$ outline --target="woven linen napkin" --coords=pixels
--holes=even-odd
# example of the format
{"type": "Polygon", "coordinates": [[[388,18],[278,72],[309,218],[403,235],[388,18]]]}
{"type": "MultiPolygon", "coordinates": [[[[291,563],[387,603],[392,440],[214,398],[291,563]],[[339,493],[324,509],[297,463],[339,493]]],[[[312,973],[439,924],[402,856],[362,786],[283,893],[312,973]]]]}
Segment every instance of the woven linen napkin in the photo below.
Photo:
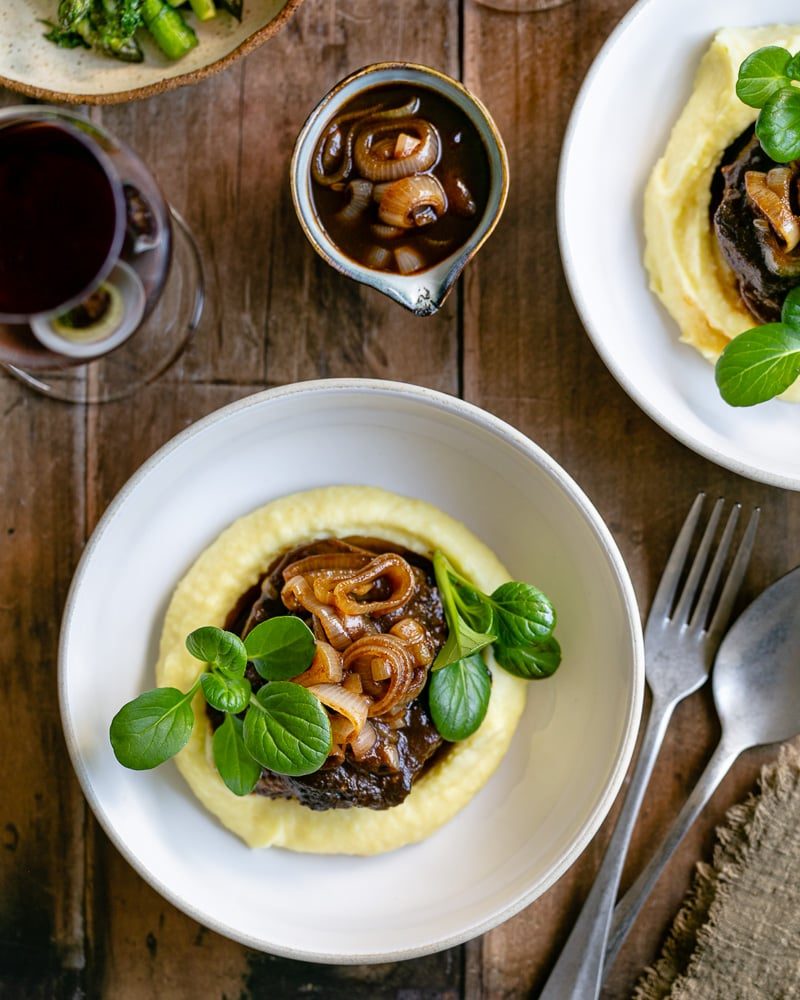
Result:
{"type": "Polygon", "coordinates": [[[782,748],[778,760],[762,770],[757,793],[728,812],[724,825],[718,829],[712,865],[699,863],[693,886],[676,918],[659,961],[643,975],[635,991],[633,1000],[784,1000],[800,997],[800,752],[789,743],[782,748]]]}

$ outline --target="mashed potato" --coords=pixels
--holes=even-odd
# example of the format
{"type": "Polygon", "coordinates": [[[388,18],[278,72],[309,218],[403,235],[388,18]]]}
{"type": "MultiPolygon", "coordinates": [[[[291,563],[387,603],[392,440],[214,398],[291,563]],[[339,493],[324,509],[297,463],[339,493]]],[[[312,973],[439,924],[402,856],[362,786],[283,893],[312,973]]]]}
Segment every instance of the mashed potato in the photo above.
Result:
{"type": "MultiPolygon", "coordinates": [[[[187,689],[195,680],[201,665],[185,650],[185,635],[201,625],[223,626],[227,614],[244,592],[256,583],[276,555],[293,546],[324,536],[373,535],[427,555],[439,547],[458,568],[488,593],[510,577],[492,552],[460,523],[423,501],[411,500],[373,487],[325,487],[279,499],[236,521],[203,552],[176,589],[165,617],[157,669],[157,684],[187,689]]],[[[364,855],[380,853],[424,839],[463,808],[489,779],[507,750],[525,704],[526,682],[493,668],[493,687],[487,715],[479,730],[467,740],[454,745],[421,776],[402,805],[383,811],[360,808],[315,812],[293,800],[273,800],[256,795],[239,798],[229,791],[216,772],[210,752],[210,727],[201,697],[194,704],[196,722],[190,742],[175,759],[180,771],[202,804],[251,847],[281,846],[299,851],[364,855]]]]}
{"type": "Polygon", "coordinates": [[[680,327],[682,340],[691,344],[713,363],[730,339],[757,324],[739,298],[734,276],[721,257],[709,215],[711,181],[725,150],[757,118],[757,110],[744,105],[734,93],[740,64],[752,51],[767,45],[783,46],[794,52],[800,49],[800,27],[775,26],[758,28],[727,28],[719,31],[700,63],[692,95],[672,131],[665,153],[652,172],[645,192],[644,215],[646,244],[645,261],[653,289],[680,327]]]}

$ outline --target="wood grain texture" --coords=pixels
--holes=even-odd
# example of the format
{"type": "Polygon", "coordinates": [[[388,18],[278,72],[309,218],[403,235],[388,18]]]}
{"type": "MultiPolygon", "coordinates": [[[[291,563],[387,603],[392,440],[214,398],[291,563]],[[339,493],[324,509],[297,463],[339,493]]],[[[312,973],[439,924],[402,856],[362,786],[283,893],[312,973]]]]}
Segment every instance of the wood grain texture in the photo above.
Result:
{"type": "MultiPolygon", "coordinates": [[[[630,0],[573,0],[526,16],[500,12],[470,0],[308,0],[288,27],[270,43],[216,78],[145,102],[93,112],[151,163],[171,201],[186,215],[202,247],[213,308],[180,364],[134,399],[86,411],[39,400],[7,377],[0,378],[3,450],[0,454],[0,643],[12,724],[0,729],[0,997],[290,997],[502,1000],[536,995],[592,883],[616,810],[581,858],[550,892],[511,921],[467,946],[416,961],[364,968],[325,968],[254,953],[205,929],[161,899],[121,858],[94,822],[77,788],[61,737],[54,689],[58,621],[68,583],[86,537],[118,489],[145,459],[173,435],[208,412],[267,385],[334,375],[389,376],[465,395],[528,433],[576,477],[612,527],[645,608],[691,497],[700,488],[764,507],[766,515],[743,601],[799,561],[800,511],[792,495],[741,480],[685,450],[646,418],[617,386],[593,350],[570,303],[557,252],[554,191],[561,138],[581,78],[630,0]],[[506,140],[511,162],[511,193],[504,219],[441,314],[423,321],[333,272],[309,247],[293,215],[287,172],[294,137],[317,100],[344,74],[380,58],[422,61],[458,76],[486,102],[506,140]]],[[[643,965],[653,959],[698,858],[709,855],[714,825],[749,788],[768,750],[749,753],[737,764],[665,873],[621,955],[604,995],[607,1000],[628,997],[643,965]]],[[[629,884],[705,764],[718,732],[709,694],[703,691],[678,708],[639,821],[623,881],[629,884]]]]}

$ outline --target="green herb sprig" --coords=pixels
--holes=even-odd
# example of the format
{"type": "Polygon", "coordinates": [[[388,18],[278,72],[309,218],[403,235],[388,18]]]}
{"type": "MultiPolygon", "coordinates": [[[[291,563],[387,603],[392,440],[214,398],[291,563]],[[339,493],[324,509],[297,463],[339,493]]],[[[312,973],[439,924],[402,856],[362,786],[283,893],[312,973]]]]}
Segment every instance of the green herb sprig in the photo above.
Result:
{"type": "Polygon", "coordinates": [[[758,139],[766,153],[776,162],[787,163],[800,157],[800,90],[796,85],[800,80],[800,53],[793,56],[787,49],[777,46],[768,46],[757,50],[747,57],[740,66],[736,87],[736,95],[748,106],[759,109],[755,130],[758,139]]]}
{"type": "Polygon", "coordinates": [[[525,679],[540,679],[551,675],[561,662],[560,646],[553,633],[556,625],[556,614],[552,604],[542,592],[530,584],[514,581],[505,582],[490,595],[483,593],[456,571],[441,551],[437,551],[433,558],[434,571],[449,630],[448,639],[433,662],[429,696],[431,711],[437,730],[448,740],[463,740],[477,730],[486,714],[491,690],[491,678],[479,653],[492,644],[496,663],[508,672],[525,679]]]}
{"type": "Polygon", "coordinates": [[[176,754],[189,742],[195,719],[191,704],[199,690],[209,705],[226,716],[212,739],[213,758],[222,780],[235,795],[247,795],[254,789],[263,767],[280,774],[299,776],[318,770],[327,758],[332,744],[329,717],[318,699],[301,685],[290,683],[287,678],[298,676],[310,666],[316,646],[313,634],[305,623],[295,616],[280,616],[257,625],[243,641],[233,633],[211,626],[199,628],[187,637],[186,646],[191,655],[207,666],[187,692],[169,687],[147,691],[124,706],[111,721],[110,738],[115,755],[123,766],[138,770],[154,768],[176,754]],[[245,674],[248,659],[267,683],[254,694],[245,674]]]}
{"type": "Polygon", "coordinates": [[[753,328],[734,338],[724,350],[716,363],[715,378],[722,398],[732,406],[743,407],[755,405],[776,397],[788,389],[800,375],[800,287],[789,291],[782,308],[781,322],[767,324],[753,328]]]}

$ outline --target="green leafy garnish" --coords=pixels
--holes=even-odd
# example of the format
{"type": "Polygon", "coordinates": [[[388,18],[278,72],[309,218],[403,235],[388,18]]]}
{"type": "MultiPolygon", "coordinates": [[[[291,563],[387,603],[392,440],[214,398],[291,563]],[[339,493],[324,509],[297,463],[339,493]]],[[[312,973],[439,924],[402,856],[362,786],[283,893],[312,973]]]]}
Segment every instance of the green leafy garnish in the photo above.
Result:
{"type": "Polygon", "coordinates": [[[301,776],[318,770],[327,758],[331,748],[331,730],[327,713],[318,699],[304,687],[284,681],[276,681],[266,685],[258,691],[244,720],[243,733],[244,744],[251,756],[263,766],[275,772],[292,776],[301,776]]]}
{"type": "Polygon", "coordinates": [[[437,656],[432,668],[436,672],[461,661],[492,644],[498,664],[517,676],[532,678],[549,676],[560,664],[560,649],[553,635],[557,616],[551,602],[541,591],[529,584],[517,581],[509,581],[499,586],[492,595],[485,595],[457,572],[442,553],[437,550],[433,559],[434,570],[449,629],[448,639],[437,656]]]}
{"type": "Polygon", "coordinates": [[[233,633],[211,626],[205,626],[194,631],[186,638],[186,647],[192,656],[214,667],[219,667],[234,675],[241,676],[245,673],[248,657],[245,645],[239,637],[233,633]]]}
{"type": "Polygon", "coordinates": [[[110,728],[110,740],[117,759],[126,767],[137,770],[151,769],[178,753],[188,742],[194,723],[191,701],[199,684],[199,678],[187,694],[173,687],[158,688],[144,693],[124,706],[113,718],[110,728]]]}
{"type": "Polygon", "coordinates": [[[292,616],[281,616],[261,624],[248,635],[246,644],[236,634],[209,625],[193,631],[186,639],[187,651],[206,666],[187,693],[171,688],[160,688],[145,693],[122,707],[111,723],[110,738],[115,755],[123,766],[140,770],[155,767],[178,753],[189,741],[195,717],[190,703],[198,690],[212,708],[226,715],[213,738],[214,759],[223,782],[237,795],[247,794],[254,786],[264,765],[280,774],[301,775],[318,769],[326,758],[332,740],[327,714],[317,699],[302,686],[286,682],[288,678],[303,673],[311,664],[316,646],[312,633],[302,621],[292,616]],[[251,650],[257,670],[267,679],[282,678],[261,688],[255,696],[245,672],[251,650]],[[243,720],[236,717],[245,712],[243,720]]]}
{"type": "Polygon", "coordinates": [[[792,79],[789,74],[789,66],[792,60],[791,54],[784,48],[777,46],[768,46],[752,52],[741,64],[736,85],[736,96],[744,103],[753,108],[761,109],[775,93],[782,89],[791,87],[792,79]]]}
{"type": "Polygon", "coordinates": [[[561,651],[559,643],[553,635],[538,643],[516,646],[511,646],[495,643],[494,652],[497,663],[510,673],[527,680],[546,678],[556,671],[561,661],[561,651]]]}
{"type": "Polygon", "coordinates": [[[285,680],[297,676],[305,670],[313,658],[316,646],[313,633],[301,619],[291,616],[280,616],[265,621],[257,625],[246,637],[244,644],[247,655],[261,676],[269,680],[285,680]]]}
{"type": "Polygon", "coordinates": [[[250,701],[251,689],[250,683],[244,677],[228,676],[221,671],[216,673],[204,673],[201,677],[201,688],[208,705],[221,712],[237,714],[245,710],[250,701]]]}
{"type": "Polygon", "coordinates": [[[753,328],[734,338],[722,353],[716,364],[715,377],[722,398],[732,406],[753,406],[778,396],[791,386],[800,374],[800,287],[789,292],[783,304],[781,322],[768,324],[753,328]]]}
{"type": "Polygon", "coordinates": [[[432,673],[429,688],[429,704],[432,718],[438,732],[446,740],[454,742],[466,739],[479,728],[487,712],[491,691],[491,675],[480,654],[473,654],[432,673]]]}
{"type": "Polygon", "coordinates": [[[221,777],[226,785],[235,795],[244,796],[252,792],[261,775],[261,766],[248,752],[243,739],[243,721],[233,715],[227,715],[221,726],[215,731],[212,742],[214,762],[221,777]]]}
{"type": "Polygon", "coordinates": [[[800,157],[800,89],[795,85],[800,79],[800,52],[793,57],[789,51],[779,46],[768,46],[757,50],[748,56],[740,66],[736,86],[737,97],[749,106],[759,109],[755,130],[756,136],[767,155],[777,162],[787,163],[800,157]]]}

